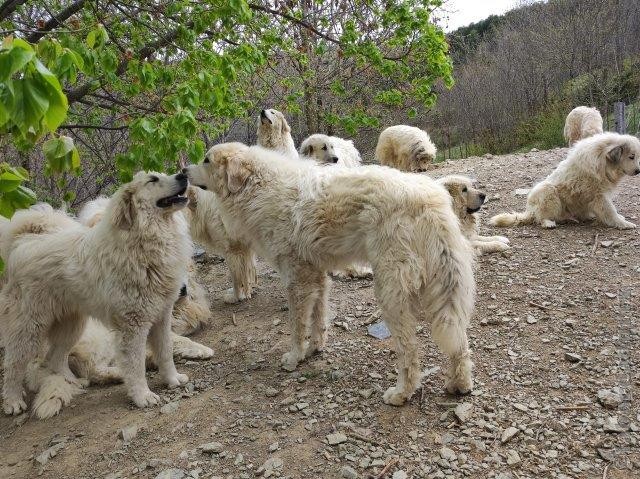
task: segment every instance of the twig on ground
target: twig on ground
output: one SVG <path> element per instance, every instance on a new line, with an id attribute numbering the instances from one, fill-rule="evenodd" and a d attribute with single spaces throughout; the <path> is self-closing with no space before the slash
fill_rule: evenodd
<path id="1" fill-rule="evenodd" d="M 237 322 L 235 313 L 232 313 L 232 322 L 234 326 L 237 326 Z"/>
<path id="2" fill-rule="evenodd" d="M 370 443 L 370 444 L 378 446 L 382 444 L 380 442 L 376 440 L 363 435 L 356 432 L 352 429 L 351 428 L 348 434 L 348 435 L 353 438 L 364 442 Z"/>
<path id="3" fill-rule="evenodd" d="M 596 233 L 594 240 L 594 244 L 591 252 L 591 256 L 594 256 L 598 248 L 599 244 L 599 233 Z"/>
<path id="4" fill-rule="evenodd" d="M 603 472 L 602 479 L 607 479 L 608 470 L 610 465 L 611 464 L 607 464 Z"/>
<path id="5" fill-rule="evenodd" d="M 375 479 L 382 479 L 391 469 L 398 461 L 398 459 L 397 458 L 393 458 L 386 464 L 380 473 L 376 476 L 375 475 Z"/>

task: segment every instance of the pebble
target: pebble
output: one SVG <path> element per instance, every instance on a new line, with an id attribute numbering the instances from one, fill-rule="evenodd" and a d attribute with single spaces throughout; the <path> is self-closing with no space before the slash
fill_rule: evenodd
<path id="1" fill-rule="evenodd" d="M 337 445 L 343 443 L 347 441 L 347 437 L 345 434 L 341 433 L 333 433 L 335 434 L 330 434 L 326 436 L 329 445 Z"/>
<path id="2" fill-rule="evenodd" d="M 447 447 L 442 447 L 439 452 L 441 457 L 446 460 L 449 461 L 453 461 L 457 459 L 457 456 L 455 452 L 451 449 Z"/>
<path id="3" fill-rule="evenodd" d="M 273 457 L 266 460 L 262 465 L 256 472 L 258 475 L 262 475 L 265 477 L 269 477 L 273 475 L 275 470 L 280 470 L 283 466 L 283 462 L 281 458 L 277 457 Z"/>
<path id="4" fill-rule="evenodd" d="M 515 450 L 511 449 L 507 451 L 507 464 L 509 465 L 513 465 L 517 464 L 521 462 L 521 459 L 519 453 Z"/>
<path id="5" fill-rule="evenodd" d="M 519 429 L 518 429 L 514 427 L 510 427 L 506 429 L 502 432 L 501 439 L 502 444 L 504 444 L 510 441 L 515 435 L 519 433 Z"/>
<path id="6" fill-rule="evenodd" d="M 266 397 L 274 397 L 278 395 L 279 393 L 280 392 L 276 389 L 272 387 L 267 387 L 264 392 Z"/>
<path id="7" fill-rule="evenodd" d="M 566 352 L 564 356 L 567 361 L 574 363 L 579 363 L 582 359 L 582 357 L 578 354 L 574 353 L 570 353 Z"/>
<path id="8" fill-rule="evenodd" d="M 156 474 L 155 479 L 183 479 L 186 475 L 186 471 L 182 469 L 174 468 L 169 469 L 162 470 L 157 476 Z"/>
<path id="9" fill-rule="evenodd" d="M 520 188 L 513 191 L 514 196 L 527 196 L 531 190 L 531 189 L 524 188 Z"/>
<path id="10" fill-rule="evenodd" d="M 619 424 L 617 416 L 609 416 L 605 421 L 602 429 L 606 432 L 618 433 L 627 431 L 627 427 L 623 426 L 624 425 Z"/>
<path id="11" fill-rule="evenodd" d="M 622 396 L 618 393 L 608 389 L 602 389 L 597 392 L 598 401 L 601 405 L 608 409 L 615 409 L 621 404 L 622 400 Z"/>
<path id="12" fill-rule="evenodd" d="M 40 454 L 35 457 L 35 461 L 36 461 L 42 465 L 45 465 L 49 460 L 57 455 L 59 450 L 65 447 L 65 442 L 61 442 L 54 445 L 44 451 Z"/>
<path id="13" fill-rule="evenodd" d="M 402 470 L 397 470 L 399 471 L 394 472 L 392 476 L 392 479 L 407 479 L 408 476 L 406 472 Z"/>
<path id="14" fill-rule="evenodd" d="M 175 412 L 179 407 L 179 402 L 175 401 L 166 404 L 160 408 L 160 413 L 163 414 L 169 414 Z"/>
<path id="15" fill-rule="evenodd" d="M 456 406 L 454 410 L 455 415 L 462 424 L 471 418 L 473 411 L 473 404 L 469 403 L 461 403 Z"/>
<path id="16" fill-rule="evenodd" d="M 138 426 L 136 425 L 131 425 L 126 427 L 119 430 L 119 438 L 123 440 L 125 443 L 129 443 L 132 439 L 136 437 L 138 433 Z"/>
<path id="17" fill-rule="evenodd" d="M 210 443 L 204 444 L 200 446 L 200 449 L 205 453 L 213 454 L 217 454 L 221 453 L 224 449 L 224 445 L 219 442 L 212 442 Z"/>
<path id="18" fill-rule="evenodd" d="M 348 466 L 343 466 L 341 469 L 340 473 L 342 478 L 349 479 L 356 479 L 358 478 L 358 474 L 352 467 Z"/>

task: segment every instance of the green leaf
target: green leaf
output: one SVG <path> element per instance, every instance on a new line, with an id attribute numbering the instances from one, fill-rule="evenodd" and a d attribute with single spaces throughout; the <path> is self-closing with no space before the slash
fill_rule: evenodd
<path id="1" fill-rule="evenodd" d="M 72 138 L 64 136 L 50 139 L 43 144 L 43 151 L 50 171 L 54 173 L 60 173 L 66 171 L 76 171 L 80 166 L 80 162 L 79 155 L 75 146 Z"/>
<path id="2" fill-rule="evenodd" d="M 0 193 L 5 193 L 17 189 L 24 180 L 24 179 L 17 175 L 9 171 L 6 171 L 0 174 Z"/>

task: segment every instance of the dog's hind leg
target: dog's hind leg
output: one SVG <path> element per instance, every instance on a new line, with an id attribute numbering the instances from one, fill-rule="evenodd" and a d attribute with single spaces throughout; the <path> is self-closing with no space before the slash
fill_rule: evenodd
<path id="1" fill-rule="evenodd" d="M 69 367 L 68 357 L 71 350 L 81 337 L 86 324 L 86 317 L 78 314 L 69 314 L 60 320 L 55 322 L 49 330 L 49 341 L 50 347 L 45 361 L 45 365 L 52 373 L 61 375 L 68 381 L 78 386 L 87 385 L 78 380 Z"/>
<path id="2" fill-rule="evenodd" d="M 323 273 L 321 278 L 319 278 L 318 297 L 312 311 L 311 318 L 311 339 L 306 354 L 307 357 L 319 352 L 323 351 L 326 343 L 327 335 L 327 305 L 330 286 L 330 280 L 328 276 Z"/>
<path id="3" fill-rule="evenodd" d="M 161 377 L 165 383 L 170 387 L 175 387 L 186 383 L 189 380 L 187 375 L 178 373 L 175 367 L 173 356 L 173 345 L 171 333 L 171 310 L 169 307 L 156 322 L 152 326 L 150 332 L 150 342 L 154 357 L 154 360 L 157 365 Z"/>
<path id="4" fill-rule="evenodd" d="M 291 350 L 282 356 L 282 368 L 288 371 L 294 371 L 298 363 L 306 357 L 306 348 L 305 339 L 313 310 L 319 298 L 321 290 L 319 286 L 324 279 L 325 273 L 310 265 L 295 265 L 292 269 L 280 271 L 288 291 L 289 317 L 291 336 Z"/>
<path id="5" fill-rule="evenodd" d="M 253 286 L 257 283 L 257 279 L 255 261 L 255 257 L 251 251 L 243 244 L 236 242 L 232 242 L 225 258 L 230 270 L 230 275 L 232 280 L 233 288 L 225 293 L 224 300 L 227 303 L 234 303 L 251 298 Z"/>
<path id="6" fill-rule="evenodd" d="M 458 393 L 465 394 L 470 392 L 473 388 L 471 352 L 469 348 L 468 340 L 465 326 L 458 321 L 446 317 L 442 317 L 432 323 L 432 338 L 444 353 L 448 355 L 451 362 L 450 367 L 446 374 L 446 379 L 445 386 L 448 392 L 453 394 Z"/>

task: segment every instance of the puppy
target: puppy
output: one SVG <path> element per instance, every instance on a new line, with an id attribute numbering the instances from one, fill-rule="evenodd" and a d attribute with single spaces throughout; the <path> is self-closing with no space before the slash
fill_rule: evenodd
<path id="1" fill-rule="evenodd" d="M 450 175 L 437 180 L 437 182 L 445 187 L 451 196 L 453 201 L 453 208 L 460 221 L 460 225 L 463 233 L 471 243 L 475 250 L 479 254 L 490 253 L 504 251 L 510 248 L 508 244 L 510 240 L 503 236 L 482 236 L 478 234 L 480 222 L 479 212 L 485 201 L 486 195 L 481 191 L 475 188 L 472 180 L 466 177 L 458 175 Z"/>
<path id="2" fill-rule="evenodd" d="M 68 354 L 81 335 L 88 315 L 97 318 L 121 335 L 121 368 L 128 394 L 138 407 L 157 404 L 160 398 L 149 389 L 145 377 L 145 347 L 148 335 L 161 378 L 169 387 L 187 383 L 188 377 L 177 372 L 173 361 L 171 337 L 171 311 L 183 282 L 190 255 L 190 241 L 174 215 L 186 205 L 187 177 L 181 174 L 169 177 L 163 175 L 140 173 L 129 183 L 122 186 L 110 200 L 103 219 L 93 228 L 87 228 L 56 212 L 25 210 L 17 213 L 2 237 L 1 253 L 6 262 L 7 281 L 0 294 L 0 322 L 5 348 L 3 398 L 3 408 L 6 414 L 18 414 L 26 410 L 23 386 L 27 365 L 37 357 L 40 346 L 48 340 L 50 347 L 44 362 L 47 369 L 71 382 L 78 381 L 68 367 Z M 61 230 L 48 231 L 40 226 L 57 222 L 70 222 Z M 33 231 L 34 223 L 41 232 Z M 22 230 L 29 234 L 18 234 Z"/>
<path id="3" fill-rule="evenodd" d="M 291 133 L 291 129 L 284 116 L 280 111 L 273 109 L 262 109 L 258 121 L 257 137 L 258 145 L 281 153 L 284 155 L 293 159 L 297 159 L 298 155 Z"/>
<path id="4" fill-rule="evenodd" d="M 537 223 L 546 228 L 554 228 L 558 222 L 573 220 L 583 221 L 595 218 L 604 225 L 620 229 L 629 229 L 637 227 L 617 212 L 612 200 L 617 185 L 625 175 L 633 176 L 640 174 L 640 140 L 633 136 L 614 133 L 602 133 L 579 141 L 570 151 L 568 155 L 545 180 L 535 186 L 528 195 L 526 211 L 522 213 L 505 213 L 494 216 L 489 222 L 495 226 L 508 226 Z"/>
<path id="5" fill-rule="evenodd" d="M 293 371 L 301 360 L 324 349 L 327 334 L 326 313 L 329 284 L 327 271 L 343 268 L 356 261 L 371 263 L 374 270 L 375 292 L 385 320 L 395 339 L 399 374 L 396 386 L 388 389 L 382 398 L 387 404 L 401 405 L 414 393 L 421 380 L 416 332 L 417 320 L 423 319 L 431 322 L 432 337 L 451 360 L 445 385 L 450 392 L 469 392 L 472 388 L 471 361 L 466 331 L 474 304 L 473 252 L 462 234 L 447 191 L 428 177 L 403 173 L 386 167 L 328 168 L 309 162 L 294 161 L 261 147 L 248 147 L 239 143 L 228 143 L 215 146 L 209 150 L 203 164 L 188 166 L 184 171 L 195 185 L 203 185 L 216 194 L 220 203 L 220 212 L 225 223 L 245 232 L 254 250 L 269 261 L 279 272 L 288 293 L 291 330 L 291 350 L 282 356 L 284 370 Z M 305 341 L 308 328 L 311 334 L 309 342 Z"/>

